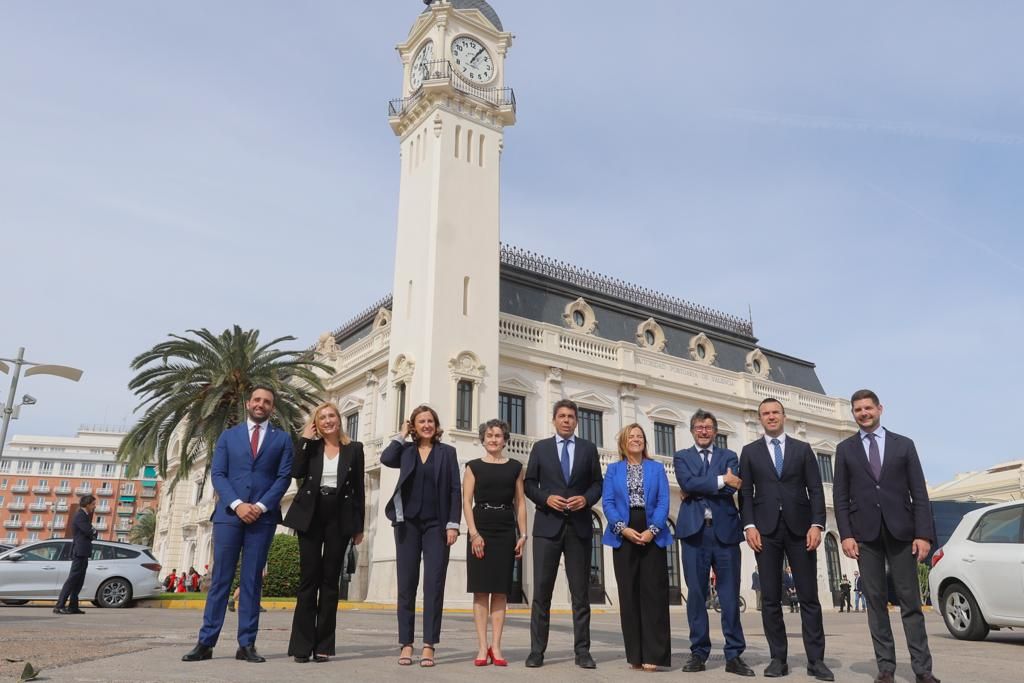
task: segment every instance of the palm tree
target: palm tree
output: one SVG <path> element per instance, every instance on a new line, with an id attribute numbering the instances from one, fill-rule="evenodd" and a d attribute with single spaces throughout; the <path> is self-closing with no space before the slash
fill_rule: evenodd
<path id="1" fill-rule="evenodd" d="M 151 548 L 155 537 L 156 527 L 156 514 L 152 509 L 148 509 L 137 516 L 135 521 L 128 534 L 129 542 L 150 547 Z"/>
<path id="2" fill-rule="evenodd" d="M 135 411 L 145 410 L 142 418 L 129 432 L 118 447 L 118 459 L 127 462 L 130 476 L 155 458 L 160 476 L 167 478 L 168 450 L 172 435 L 179 429 L 181 447 L 180 462 L 171 486 L 187 476 L 193 464 L 203 461 L 208 472 L 214 446 L 221 432 L 246 420 L 245 404 L 253 386 L 266 384 L 276 392 L 274 421 L 297 437 L 304 415 L 320 401 L 315 391 L 324 391 L 315 370 L 329 372 L 332 368 L 314 360 L 311 353 L 276 349 L 278 343 L 294 341 L 294 337 L 285 335 L 260 346 L 258 330 L 243 331 L 237 325 L 216 336 L 207 329 L 187 330 L 191 337 L 170 334 L 170 341 L 162 342 L 133 359 L 130 366 L 137 373 L 128 386 L 142 399 Z"/>

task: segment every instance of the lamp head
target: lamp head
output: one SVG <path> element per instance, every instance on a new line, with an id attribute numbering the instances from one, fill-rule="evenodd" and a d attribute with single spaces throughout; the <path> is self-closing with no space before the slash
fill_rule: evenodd
<path id="1" fill-rule="evenodd" d="M 22 405 L 34 405 L 37 403 L 37 399 L 29 394 L 25 394 L 22 398 Z"/>

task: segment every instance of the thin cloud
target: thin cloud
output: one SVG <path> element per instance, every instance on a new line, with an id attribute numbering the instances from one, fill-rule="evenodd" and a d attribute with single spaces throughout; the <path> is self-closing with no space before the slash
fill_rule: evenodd
<path id="1" fill-rule="evenodd" d="M 845 131 L 884 134 L 974 144 L 996 145 L 1014 147 L 1024 147 L 1024 136 L 981 129 L 952 127 L 910 122 L 897 122 L 858 118 L 787 114 L 756 110 L 738 109 L 729 109 L 722 112 L 722 117 L 729 120 L 755 124 L 800 129 L 811 129 L 830 131 Z"/>

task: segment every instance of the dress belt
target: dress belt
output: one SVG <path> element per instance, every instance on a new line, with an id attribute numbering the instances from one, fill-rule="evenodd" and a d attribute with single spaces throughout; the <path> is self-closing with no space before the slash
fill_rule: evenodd
<path id="1" fill-rule="evenodd" d="M 511 510 L 512 506 L 507 504 L 503 504 L 495 505 L 488 503 L 478 503 L 475 507 L 487 510 Z"/>
<path id="2" fill-rule="evenodd" d="M 336 495 L 338 491 L 337 487 L 333 487 L 321 486 L 320 489 L 320 495 Z"/>

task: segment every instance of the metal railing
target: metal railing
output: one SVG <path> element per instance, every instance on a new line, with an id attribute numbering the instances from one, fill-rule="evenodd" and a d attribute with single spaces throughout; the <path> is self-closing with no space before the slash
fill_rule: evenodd
<path id="1" fill-rule="evenodd" d="M 446 82 L 458 91 L 488 104 L 500 107 L 510 107 L 514 113 L 517 106 L 514 91 L 511 87 L 491 88 L 482 87 L 466 80 L 454 69 L 448 60 L 434 60 L 421 66 L 422 83 L 415 93 L 409 97 L 390 100 L 388 106 L 388 116 L 392 118 L 401 115 L 410 109 L 421 97 L 423 93 L 423 85 L 441 82 Z"/>

